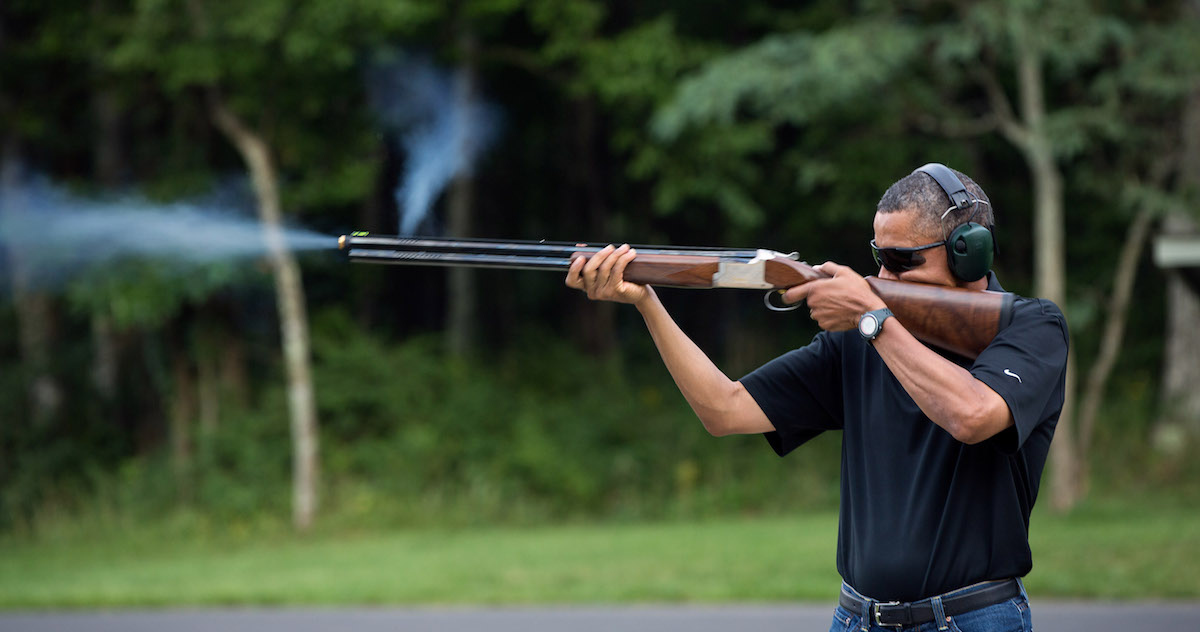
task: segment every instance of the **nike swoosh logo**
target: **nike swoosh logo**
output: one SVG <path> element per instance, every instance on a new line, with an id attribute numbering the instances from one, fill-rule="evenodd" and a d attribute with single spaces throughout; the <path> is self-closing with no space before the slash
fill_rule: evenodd
<path id="1" fill-rule="evenodd" d="M 1003 373 L 1008 376 L 1017 379 L 1019 383 L 1023 383 L 1019 375 L 1006 368 Z"/>

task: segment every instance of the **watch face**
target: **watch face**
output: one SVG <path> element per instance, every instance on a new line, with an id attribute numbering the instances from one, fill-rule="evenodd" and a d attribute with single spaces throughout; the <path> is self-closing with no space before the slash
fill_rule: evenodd
<path id="1" fill-rule="evenodd" d="M 866 314 L 859 320 L 859 331 L 862 336 L 867 337 L 872 337 L 876 334 L 878 327 L 878 322 L 877 317 L 873 314 Z"/>

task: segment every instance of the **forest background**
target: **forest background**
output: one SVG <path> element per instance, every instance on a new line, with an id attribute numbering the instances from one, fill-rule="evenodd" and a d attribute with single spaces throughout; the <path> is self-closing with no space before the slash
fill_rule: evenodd
<path id="1" fill-rule="evenodd" d="M 868 243 L 874 205 L 888 185 L 927 161 L 948 163 L 980 181 L 997 208 L 1000 279 L 1010 291 L 1054 299 L 1067 313 L 1072 335 L 1071 402 L 1060 423 L 1040 503 L 1061 513 L 1097 497 L 1195 505 L 1200 498 L 1200 470 L 1191 458 L 1200 428 L 1200 313 L 1194 269 L 1158 268 L 1151 255 L 1154 241 L 1196 234 L 1200 155 L 1200 4 L 1194 1 L 772 2 L 525 0 L 397 1 L 7 0 L 0 8 L 0 527 L 8 537 L 177 521 L 186 530 L 362 529 L 782 515 L 837 506 L 838 439 L 824 436 L 796 458 L 776 459 L 758 437 L 708 438 L 675 390 L 634 310 L 588 301 L 551 273 L 348 265 L 334 250 L 336 235 L 354 230 L 518 239 L 771 248 L 874 272 Z M 688 333 L 734 378 L 812 337 L 817 328 L 802 313 L 770 314 L 752 292 L 663 290 L 664 300 Z"/>

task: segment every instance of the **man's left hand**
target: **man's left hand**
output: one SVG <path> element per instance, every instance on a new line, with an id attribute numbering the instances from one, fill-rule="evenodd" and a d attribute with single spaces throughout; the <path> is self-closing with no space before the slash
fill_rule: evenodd
<path id="1" fill-rule="evenodd" d="M 826 261 L 815 268 L 833 276 L 829 278 L 811 281 L 786 291 L 782 299 L 789 304 L 807 300 L 811 316 L 823 330 L 840 331 L 856 328 L 860 317 L 866 312 L 886 307 L 886 303 L 872 291 L 864 278 L 849 267 Z"/>

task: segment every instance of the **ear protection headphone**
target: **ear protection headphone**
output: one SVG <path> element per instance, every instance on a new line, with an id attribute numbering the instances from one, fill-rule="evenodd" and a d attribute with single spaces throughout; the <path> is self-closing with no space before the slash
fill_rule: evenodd
<path id="1" fill-rule="evenodd" d="M 978 211 L 978 204 L 988 203 L 973 196 L 952 170 L 940 163 L 928 163 L 912 173 L 922 172 L 932 177 L 947 195 L 952 205 L 941 217 L 954 211 L 972 210 L 971 215 L 967 222 L 955 228 L 946 239 L 945 245 L 949 269 L 957 279 L 967 282 L 975 281 L 987 276 L 998 249 L 993 227 L 973 222 L 974 216 Z"/>

